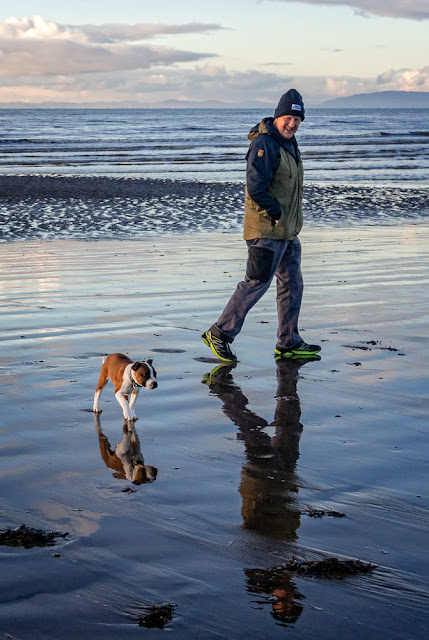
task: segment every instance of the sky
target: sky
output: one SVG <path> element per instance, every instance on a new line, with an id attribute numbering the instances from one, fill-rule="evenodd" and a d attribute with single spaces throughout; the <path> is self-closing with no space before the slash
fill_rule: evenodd
<path id="1" fill-rule="evenodd" d="M 361 93 L 392 90 L 429 91 L 429 0 L 217 0 L 209 2 L 201 0 L 73 0 L 67 3 L 56 0 L 16 0 L 0 4 L 0 103 L 21 101 L 35 103 L 55 101 L 81 103 L 134 101 L 147 104 L 173 99 L 199 101 L 214 100 L 245 105 L 252 101 L 277 102 L 280 95 L 293 86 L 303 94 L 306 105 L 318 105 L 329 99 Z"/>

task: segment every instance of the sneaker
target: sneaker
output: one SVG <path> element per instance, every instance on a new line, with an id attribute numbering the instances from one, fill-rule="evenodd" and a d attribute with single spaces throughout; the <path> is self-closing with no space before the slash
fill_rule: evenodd
<path id="1" fill-rule="evenodd" d="M 237 362 L 237 357 L 230 348 L 229 343 L 213 335 L 211 331 L 209 330 L 203 333 L 201 337 L 207 346 L 209 346 L 216 357 L 225 362 L 231 363 L 232 362 Z"/>
<path id="2" fill-rule="evenodd" d="M 274 348 L 274 355 L 276 359 L 282 358 L 303 357 L 315 357 L 321 350 L 320 345 L 308 344 L 303 341 L 291 349 Z"/>

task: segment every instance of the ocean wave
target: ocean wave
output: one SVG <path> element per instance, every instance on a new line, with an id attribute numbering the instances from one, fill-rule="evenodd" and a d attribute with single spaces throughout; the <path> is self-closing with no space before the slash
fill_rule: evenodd
<path id="1" fill-rule="evenodd" d="M 11 110 L 1 113 L 0 154 L 0 174 L 15 173 L 51 173 L 88 175 L 166 177 L 173 175 L 184 180 L 233 180 L 245 174 L 245 157 L 248 147 L 247 131 L 262 117 L 259 110 L 228 110 L 227 117 L 223 111 L 191 110 L 144 111 L 137 114 L 132 110 L 53 110 Z M 374 181 L 409 182 L 422 181 L 429 168 L 429 111 L 419 114 L 418 129 L 407 119 L 405 129 L 401 130 L 397 112 L 380 111 L 360 112 L 349 111 L 309 110 L 309 114 L 299 131 L 298 137 L 306 172 L 315 180 L 343 179 L 351 182 L 366 181 L 369 185 Z M 332 179 L 327 173 L 327 166 L 332 171 Z"/>
<path id="2" fill-rule="evenodd" d="M 416 131 L 402 132 L 404 133 L 399 132 L 395 132 L 377 131 L 379 132 L 374 132 L 374 135 L 376 135 L 388 137 L 394 136 L 399 138 L 404 137 L 425 137 L 429 136 L 429 132 L 427 131 Z"/>

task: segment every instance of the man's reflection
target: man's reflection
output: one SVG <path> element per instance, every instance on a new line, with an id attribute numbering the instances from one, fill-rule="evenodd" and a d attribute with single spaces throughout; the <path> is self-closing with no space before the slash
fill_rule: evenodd
<path id="1" fill-rule="evenodd" d="M 278 621 L 285 624 L 292 624 L 297 621 L 303 610 L 303 606 L 300 601 L 305 597 L 298 590 L 290 574 L 281 569 L 271 569 L 267 570 L 257 569 L 246 569 L 245 572 L 247 583 L 247 590 L 253 594 L 269 594 L 272 605 L 272 615 Z M 265 604 L 266 600 L 256 601 L 258 605 Z"/>
<path id="2" fill-rule="evenodd" d="M 296 532 L 300 524 L 300 514 L 296 502 L 298 483 L 295 471 L 296 463 L 299 457 L 299 442 L 302 431 L 300 402 L 297 393 L 297 383 L 300 369 L 308 360 L 291 360 L 277 360 L 277 381 L 276 404 L 273 422 L 269 424 L 266 420 L 248 409 L 248 400 L 239 386 L 234 383 L 232 372 L 235 365 L 220 365 L 204 378 L 212 393 L 218 396 L 223 403 L 222 411 L 239 429 L 237 437 L 243 441 L 247 460 L 243 466 L 239 491 L 242 497 L 242 518 L 244 527 L 270 536 L 279 537 L 288 541 L 295 541 L 297 537 Z"/>
<path id="3" fill-rule="evenodd" d="M 157 474 L 157 468 L 149 465 L 145 465 L 143 456 L 141 450 L 140 441 L 134 423 L 126 421 L 123 426 L 123 437 L 121 442 L 117 444 L 113 450 L 108 439 L 102 431 L 101 427 L 99 414 L 94 414 L 95 427 L 98 434 L 101 456 L 107 467 L 114 470 L 113 477 L 121 479 L 126 479 L 137 485 L 155 481 Z"/>

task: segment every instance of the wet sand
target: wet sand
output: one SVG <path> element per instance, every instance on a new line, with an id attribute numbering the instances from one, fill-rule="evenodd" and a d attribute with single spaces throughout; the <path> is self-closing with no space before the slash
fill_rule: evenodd
<path id="1" fill-rule="evenodd" d="M 229 182 L 217 182 L 190 180 L 119 178 L 100 176 L 0 175 L 0 243 L 18 240 L 87 239 L 95 240 L 141 238 L 163 234 L 205 232 L 241 232 L 243 219 L 243 181 Z M 339 183 L 334 183 L 305 183 L 304 202 L 306 228 L 324 227 L 367 226 L 413 224 L 429 223 L 428 212 L 429 189 L 424 185 Z"/>
<path id="2" fill-rule="evenodd" d="M 428 637 L 427 481 L 428 349 L 428 225 L 413 226 L 306 230 L 302 233 L 305 294 L 301 320 L 304 338 L 323 345 L 321 361 L 276 363 L 272 357 L 276 328 L 274 287 L 252 311 L 234 345 L 240 361 L 235 368 L 219 366 L 199 336 L 217 317 L 244 270 L 246 248 L 239 234 L 166 235 L 137 241 L 27 241 L 0 245 L 1 401 L 0 472 L 1 529 L 25 525 L 39 529 L 70 532 L 53 547 L 26 549 L 1 546 L 0 628 L 5 636 L 25 640 L 158 637 L 163 631 L 138 627 L 146 606 L 168 602 L 176 605 L 166 629 L 172 638 L 293 638 L 418 639 Z M 102 394 L 99 420 L 90 411 L 103 355 L 118 350 L 134 358 L 153 357 L 160 388 L 140 393 L 133 444 L 143 457 L 147 482 L 133 485 L 126 456 L 115 455 L 115 444 L 126 443 L 120 409 L 110 383 Z M 283 568 L 293 558 L 310 561 L 333 557 L 378 565 L 371 573 L 332 580 L 291 573 Z"/>

